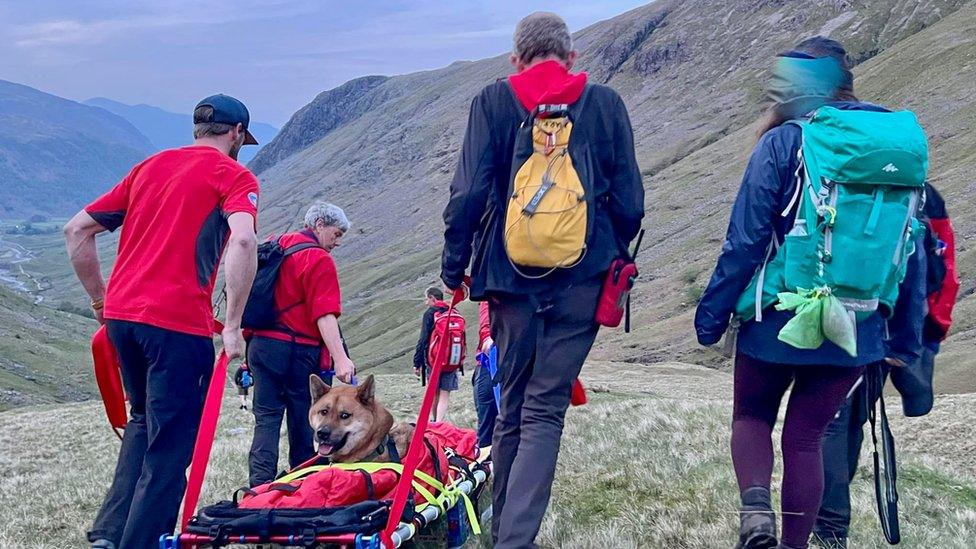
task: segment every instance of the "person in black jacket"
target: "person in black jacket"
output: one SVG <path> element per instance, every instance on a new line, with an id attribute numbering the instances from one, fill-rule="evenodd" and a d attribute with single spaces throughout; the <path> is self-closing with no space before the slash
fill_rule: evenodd
<path id="1" fill-rule="evenodd" d="M 922 357 L 906 364 L 894 365 L 884 362 L 873 364 L 865 373 L 865 377 L 873 376 L 877 382 L 860 384 L 828 427 L 823 442 L 825 488 L 813 533 L 820 546 L 826 549 L 846 549 L 851 516 L 850 486 L 857 469 L 864 436 L 863 428 L 868 419 L 869 410 L 876 405 L 888 375 L 901 396 L 904 415 L 908 417 L 924 416 L 930 412 L 934 402 L 933 379 L 935 357 L 951 323 L 951 313 L 958 287 L 954 261 L 954 239 L 943 199 L 931 184 L 926 184 L 924 205 L 921 213 L 927 230 L 917 237 L 916 253 L 924 253 L 926 258 L 925 281 L 920 280 L 922 273 L 913 273 L 917 279 L 905 281 L 917 287 L 925 287 L 929 306 L 923 310 L 921 301 L 913 301 L 900 296 L 896 307 L 907 308 L 912 316 L 911 333 L 892 332 L 889 341 L 911 336 L 920 331 L 923 335 Z"/>
<path id="2" fill-rule="evenodd" d="M 429 377 L 431 373 L 431 366 L 428 361 L 428 353 L 435 322 L 435 314 L 446 312 L 450 306 L 444 302 L 444 294 L 439 288 L 429 287 L 425 293 L 427 308 L 422 318 L 422 326 L 421 333 L 416 346 L 413 361 L 414 372 L 419 378 L 422 374 Z M 459 379 L 457 370 L 450 372 L 442 372 L 438 381 L 438 392 L 433 421 L 445 421 L 450 402 L 450 394 L 459 389 Z"/>
<path id="3" fill-rule="evenodd" d="M 492 445 L 494 469 L 492 537 L 496 548 L 533 547 L 550 497 L 565 413 L 570 403 L 572 385 L 598 333 L 594 317 L 603 279 L 613 259 L 627 256 L 629 243 L 638 233 L 644 213 L 644 191 L 635 153 L 628 113 L 619 95 L 607 86 L 587 83 L 586 73 L 570 73 L 577 56 L 564 20 L 552 13 L 534 13 L 521 21 L 516 29 L 511 60 L 518 73 L 485 87 L 473 100 L 459 162 L 451 187 L 451 198 L 444 212 L 445 236 L 441 276 L 448 289 L 459 289 L 470 262 L 472 282 L 469 295 L 476 301 L 489 300 L 492 337 L 498 347 L 501 402 Z M 574 162 L 586 162 L 592 187 L 586 193 L 592 200 L 584 255 L 574 266 L 533 278 L 523 276 L 511 261 L 504 244 L 505 211 L 510 196 L 514 143 L 520 125 L 538 105 L 566 104 L 575 115 L 568 149 Z"/>

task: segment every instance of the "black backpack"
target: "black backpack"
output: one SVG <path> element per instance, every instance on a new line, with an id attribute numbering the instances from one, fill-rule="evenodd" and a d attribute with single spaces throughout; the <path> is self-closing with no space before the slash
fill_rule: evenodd
<path id="1" fill-rule="evenodd" d="M 277 318 L 279 311 L 275 310 L 274 299 L 274 291 L 282 262 L 289 256 L 300 251 L 319 246 L 311 242 L 300 243 L 286 248 L 281 247 L 280 238 L 259 244 L 257 251 L 258 265 L 252 288 L 244 309 L 242 320 L 242 328 L 253 329 L 273 329 L 278 328 Z"/>

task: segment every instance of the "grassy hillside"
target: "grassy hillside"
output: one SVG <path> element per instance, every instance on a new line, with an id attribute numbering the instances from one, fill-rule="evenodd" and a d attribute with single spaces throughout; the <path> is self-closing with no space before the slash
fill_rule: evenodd
<path id="1" fill-rule="evenodd" d="M 31 404 L 85 400 L 97 394 L 91 372 L 91 358 L 87 343 L 95 328 L 95 321 L 35 304 L 27 297 L 0 286 L 0 410 Z"/>
<path id="2" fill-rule="evenodd" d="M 726 361 L 694 344 L 692 313 L 724 237 L 728 212 L 753 140 L 750 124 L 757 116 L 771 56 L 805 37 L 819 33 L 844 41 L 859 64 L 857 86 L 862 99 L 918 111 L 933 141 L 932 180 L 943 190 L 958 227 L 963 295 L 959 326 L 948 343 L 940 371 L 940 386 L 951 391 L 976 391 L 972 320 L 970 239 L 976 220 L 965 207 L 968 177 L 976 152 L 971 133 L 963 130 L 972 118 L 976 9 L 970 1 L 755 2 L 673 1 L 661 0 L 583 30 L 576 34 L 581 66 L 595 81 L 608 83 L 620 91 L 630 110 L 647 191 L 647 234 L 641 260 L 634 333 L 606 332 L 598 341 L 595 357 L 650 362 L 674 358 L 721 367 Z M 347 306 L 348 337 L 366 364 L 379 364 L 408 352 L 421 306 L 414 299 L 426 285 L 437 281 L 442 211 L 464 129 L 469 101 L 481 87 L 510 71 L 505 56 L 474 62 L 459 62 L 443 69 L 382 79 L 369 79 L 332 90 L 295 115 L 269 149 L 278 161 L 260 173 L 264 190 L 262 230 L 276 231 L 295 226 L 304 207 L 313 199 L 328 199 L 346 207 L 354 226 L 337 255 Z M 343 119 L 327 114 L 331 105 L 350 105 Z M 321 137 L 309 144 L 307 134 Z"/>
<path id="3" fill-rule="evenodd" d="M 737 528 L 737 493 L 728 454 L 731 381 L 726 374 L 699 367 L 679 364 L 648 366 L 633 364 L 592 363 L 583 372 L 591 391 L 592 403 L 569 412 L 553 500 L 538 541 L 544 547 L 656 547 L 709 549 L 732 546 Z M 28 408 L 0 413 L 0 547 L 83 548 L 84 535 L 107 488 L 119 443 L 110 432 L 97 402 L 84 404 Z M 969 396 L 945 399 L 936 411 L 960 419 L 938 429 L 918 428 L 917 421 L 892 417 L 899 443 L 899 489 L 905 547 L 967 549 L 976 535 L 976 453 L 968 425 L 976 419 L 976 400 Z M 225 400 L 224 412 L 201 501 L 207 504 L 227 497 L 246 481 L 246 462 L 253 417 L 236 409 L 234 397 Z M 873 491 L 867 455 L 853 485 L 854 516 L 850 546 L 860 548 L 885 547 L 874 512 Z M 378 377 L 378 395 L 399 420 L 411 418 L 419 404 L 420 388 L 411 375 L 386 375 Z M 471 426 L 475 421 L 470 399 L 458 399 L 462 407 L 451 415 L 456 424 Z M 39 432 L 58 443 L 50 447 L 34 444 Z M 66 460 L 71 461 L 70 474 L 63 474 Z"/>

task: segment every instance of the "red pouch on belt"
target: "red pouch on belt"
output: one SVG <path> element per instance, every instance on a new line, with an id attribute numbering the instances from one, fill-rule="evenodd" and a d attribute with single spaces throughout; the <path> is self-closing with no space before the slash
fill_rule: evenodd
<path id="1" fill-rule="evenodd" d="M 602 326 L 611 327 L 618 327 L 623 317 L 629 301 L 629 295 L 638 274 L 636 264 L 627 259 L 616 259 L 611 264 L 601 292 L 595 317 L 595 321 Z"/>

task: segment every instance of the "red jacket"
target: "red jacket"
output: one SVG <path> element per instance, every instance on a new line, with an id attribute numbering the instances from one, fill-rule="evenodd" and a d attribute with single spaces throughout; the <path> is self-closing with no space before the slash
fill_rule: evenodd
<path id="1" fill-rule="evenodd" d="M 480 352 L 483 348 L 485 340 L 491 337 L 491 334 L 489 322 L 490 315 L 489 314 L 489 307 L 487 301 L 483 301 L 479 303 L 479 338 L 478 349 Z"/>

